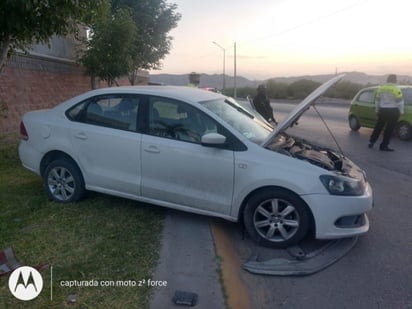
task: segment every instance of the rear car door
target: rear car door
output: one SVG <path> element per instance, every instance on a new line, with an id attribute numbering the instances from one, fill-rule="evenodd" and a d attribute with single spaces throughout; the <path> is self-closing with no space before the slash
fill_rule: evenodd
<path id="1" fill-rule="evenodd" d="M 136 95 L 117 94 L 94 97 L 83 102 L 68 111 L 67 115 L 73 122 L 71 129 L 71 139 L 79 163 L 84 172 L 86 187 L 106 191 L 113 194 L 119 193 L 133 196 L 140 195 L 141 172 L 140 167 L 140 152 L 141 134 L 136 132 L 139 109 L 142 97 Z"/>
<path id="2" fill-rule="evenodd" d="M 142 137 L 142 196 L 148 198 L 176 205 L 181 208 L 197 209 L 225 214 L 229 214 L 232 201 L 234 174 L 234 151 L 229 149 L 202 146 L 200 140 L 202 135 L 212 132 L 219 132 L 219 125 L 210 117 L 193 106 L 182 102 L 160 97 L 150 97 L 148 101 L 148 130 Z"/>

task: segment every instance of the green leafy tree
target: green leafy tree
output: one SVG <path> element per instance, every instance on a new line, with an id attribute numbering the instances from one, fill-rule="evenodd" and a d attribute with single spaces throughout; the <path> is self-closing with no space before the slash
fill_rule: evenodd
<path id="1" fill-rule="evenodd" d="M 77 34 L 79 23 L 84 22 L 90 23 L 101 0 L 69 0 L 61 1 L 39 0 L 0 0 L 0 72 L 3 67 L 8 56 L 17 49 L 26 50 L 32 43 L 48 43 L 51 36 L 57 35 Z"/>
<path id="2" fill-rule="evenodd" d="M 329 97 L 347 99 L 351 99 L 355 96 L 358 91 L 364 87 L 363 85 L 344 80 L 340 82 L 333 87 L 328 90 L 325 95 Z"/>
<path id="3" fill-rule="evenodd" d="M 242 88 L 237 88 L 237 97 L 245 98 L 248 96 L 254 97 L 256 92 L 256 88 L 254 87 L 240 87 Z M 233 88 L 225 88 L 224 92 L 223 93 L 228 96 L 233 96 L 234 90 Z"/>
<path id="4" fill-rule="evenodd" d="M 108 86 L 114 86 L 117 77 L 127 75 L 132 67 L 133 63 L 132 53 L 134 41 L 137 33 L 137 28 L 128 9 L 118 9 L 113 13 L 108 3 L 106 3 L 100 8 L 98 16 L 92 30 L 91 38 L 81 60 L 86 69 L 86 72 L 93 77 L 97 77 L 108 82 Z"/>
<path id="5" fill-rule="evenodd" d="M 288 97 L 288 95 L 287 91 L 288 85 L 284 83 L 275 82 L 274 80 L 270 80 L 266 83 L 267 93 L 269 98 L 274 99 L 284 99 Z"/>
<path id="6" fill-rule="evenodd" d="M 302 79 L 291 83 L 288 87 L 288 94 L 290 98 L 295 99 L 302 99 L 306 97 L 308 95 L 320 85 L 320 83 L 310 80 L 306 79 Z"/>
<path id="7" fill-rule="evenodd" d="M 143 69 L 147 70 L 160 68 L 160 62 L 169 52 L 171 45 L 172 38 L 168 33 L 176 26 L 182 15 L 176 12 L 177 5 L 168 3 L 164 0 L 111 0 L 112 12 L 115 12 L 120 9 L 128 9 L 131 13 L 138 30 L 134 38 L 133 48 L 131 49 L 132 61 L 132 65 L 129 71 L 129 80 L 132 85 L 135 84 L 138 70 Z"/>

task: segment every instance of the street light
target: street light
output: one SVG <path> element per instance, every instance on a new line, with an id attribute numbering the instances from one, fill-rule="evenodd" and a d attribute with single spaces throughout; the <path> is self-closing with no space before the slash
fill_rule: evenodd
<path id="1" fill-rule="evenodd" d="M 218 47 L 223 51 L 223 78 L 222 83 L 223 81 L 222 91 L 226 90 L 225 89 L 225 50 L 226 52 L 225 48 L 224 48 L 216 42 L 213 41 L 212 43 L 216 45 Z"/>

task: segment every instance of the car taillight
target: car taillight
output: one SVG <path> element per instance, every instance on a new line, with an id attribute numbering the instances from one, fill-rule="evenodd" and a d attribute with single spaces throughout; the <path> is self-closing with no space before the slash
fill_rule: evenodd
<path id="1" fill-rule="evenodd" d="M 29 138 L 27 131 L 23 122 L 21 122 L 20 125 L 20 133 L 21 139 L 26 140 L 30 139 Z"/>

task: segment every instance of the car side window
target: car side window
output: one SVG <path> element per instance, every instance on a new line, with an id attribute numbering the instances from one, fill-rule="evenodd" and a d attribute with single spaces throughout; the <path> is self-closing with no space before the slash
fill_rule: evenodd
<path id="1" fill-rule="evenodd" d="M 407 105 L 412 105 L 412 88 L 406 88 L 402 89 L 402 91 L 404 99 L 404 104 Z"/>
<path id="2" fill-rule="evenodd" d="M 358 101 L 368 103 L 374 103 L 375 95 L 375 91 L 373 90 L 366 90 L 361 93 L 358 98 Z"/>
<path id="3" fill-rule="evenodd" d="M 140 97 L 135 95 L 122 95 L 103 96 L 95 97 L 87 100 L 71 108 L 66 114 L 69 119 L 85 123 L 117 129 L 131 131 L 136 131 L 137 127 L 137 120 L 139 107 Z"/>
<path id="4" fill-rule="evenodd" d="M 156 97 L 151 97 L 149 100 L 149 134 L 162 137 L 195 143 L 201 143 L 201 138 L 205 133 L 218 132 L 218 126 L 215 121 L 204 113 L 192 106 L 186 103 L 166 98 Z"/>

